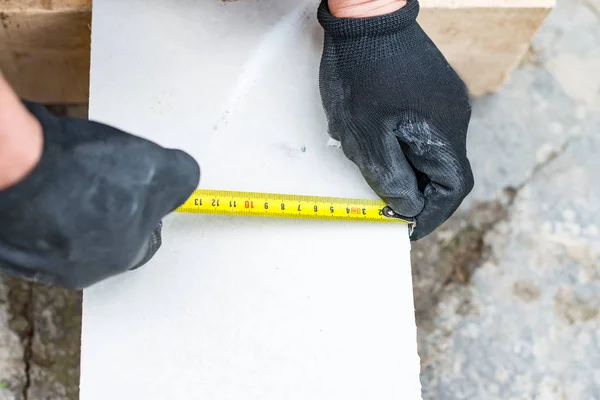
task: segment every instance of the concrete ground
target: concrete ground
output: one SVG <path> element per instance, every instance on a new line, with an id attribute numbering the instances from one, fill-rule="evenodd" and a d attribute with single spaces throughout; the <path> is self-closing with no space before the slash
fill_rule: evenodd
<path id="1" fill-rule="evenodd" d="M 600 29 L 600 0 L 559 0 L 558 5 L 536 36 L 525 60 L 499 93 L 474 101 L 472 123 L 469 135 L 469 152 L 476 178 L 476 188 L 454 218 L 432 236 L 417 244 L 413 251 L 413 268 L 422 370 L 423 399 L 427 400 L 494 399 L 600 400 Z"/>
<path id="2" fill-rule="evenodd" d="M 589 400 L 600 398 L 600 0 L 558 0 L 558 5 L 535 38 L 525 60 L 500 92 L 474 101 L 469 141 L 469 153 L 476 176 L 476 188 L 454 217 L 438 231 L 413 247 L 414 285 L 424 400 L 486 399 Z M 81 294 L 0 277 L 0 400 L 50 400 L 77 399 Z"/>

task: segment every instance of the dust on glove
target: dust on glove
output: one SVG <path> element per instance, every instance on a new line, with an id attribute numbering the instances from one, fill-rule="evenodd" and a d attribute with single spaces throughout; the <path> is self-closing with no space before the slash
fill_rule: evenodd
<path id="1" fill-rule="evenodd" d="M 369 185 L 396 213 L 409 217 L 416 217 L 416 227 L 410 239 L 417 240 L 429 234 L 450 217 L 473 187 L 473 177 L 466 150 L 466 137 L 471 111 L 467 90 L 464 84 L 435 45 L 416 22 L 419 6 L 417 0 L 409 0 L 406 6 L 391 14 L 367 18 L 336 18 L 328 11 L 327 0 L 322 0 L 318 13 L 318 19 L 325 32 L 324 47 L 320 69 L 320 90 L 324 109 L 328 120 L 330 136 L 339 141 L 346 156 L 358 166 Z"/>
<path id="2" fill-rule="evenodd" d="M 56 118 L 40 105 L 25 103 L 29 110 L 42 123 L 44 146 L 41 160 L 34 170 L 21 182 L 0 192 L 0 271 L 38 282 L 76 289 L 82 289 L 107 278 L 140 266 L 149 261 L 161 245 L 160 229 L 162 218 L 182 204 L 197 187 L 200 173 L 197 163 L 183 151 L 166 149 L 154 143 L 99 123 L 73 118 Z"/>

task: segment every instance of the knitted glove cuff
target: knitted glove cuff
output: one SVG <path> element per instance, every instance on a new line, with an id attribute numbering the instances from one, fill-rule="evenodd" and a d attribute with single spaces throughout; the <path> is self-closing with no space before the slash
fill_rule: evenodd
<path id="1" fill-rule="evenodd" d="M 415 23 L 419 12 L 419 5 L 418 0 L 409 0 L 404 7 L 393 13 L 379 16 L 364 18 L 337 18 L 330 13 L 327 0 L 322 0 L 317 13 L 318 20 L 324 29 L 326 33 L 335 38 L 349 38 L 370 36 L 371 37 L 383 36 L 397 32 Z"/>

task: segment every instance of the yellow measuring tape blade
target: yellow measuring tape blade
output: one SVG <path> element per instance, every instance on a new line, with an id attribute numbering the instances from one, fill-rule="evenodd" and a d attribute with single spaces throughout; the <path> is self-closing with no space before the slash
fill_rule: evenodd
<path id="1" fill-rule="evenodd" d="M 328 220 L 343 220 L 373 222 L 414 224 L 414 219 L 400 216 L 394 213 L 383 201 L 328 197 L 280 194 L 197 189 L 186 202 L 175 211 L 181 213 L 214 214 L 220 214 L 240 216 L 251 216 L 281 218 Z"/>

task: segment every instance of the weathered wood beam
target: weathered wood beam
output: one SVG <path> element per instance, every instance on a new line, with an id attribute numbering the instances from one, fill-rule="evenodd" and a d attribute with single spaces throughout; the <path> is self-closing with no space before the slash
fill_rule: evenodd
<path id="1" fill-rule="evenodd" d="M 0 68 L 22 98 L 48 103 L 72 103 L 87 102 L 89 91 L 91 0 L 10 0 L 0 2 Z"/>
<path id="2" fill-rule="evenodd" d="M 22 97 L 46 103 L 76 103 L 87 102 L 89 91 L 90 35 L 92 0 L 4 0 L 0 5 L 0 68 Z M 420 23 L 466 82 L 472 94 L 476 96 L 496 91 L 504 82 L 525 53 L 533 36 L 555 4 L 553 0 L 421 0 Z"/>
<path id="3" fill-rule="evenodd" d="M 478 96 L 498 90 L 521 60 L 526 52 L 533 37 L 555 4 L 553 0 L 421 0 L 420 24 L 438 46 L 465 82 L 474 96 Z"/>

